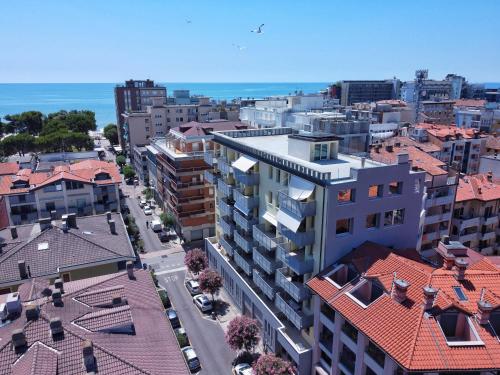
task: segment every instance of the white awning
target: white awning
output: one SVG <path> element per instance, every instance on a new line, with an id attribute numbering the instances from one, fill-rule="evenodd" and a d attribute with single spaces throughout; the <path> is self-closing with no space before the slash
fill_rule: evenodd
<path id="1" fill-rule="evenodd" d="M 277 219 L 278 222 L 284 225 L 289 229 L 296 233 L 302 221 L 288 214 L 284 211 L 280 210 L 278 210 Z"/>
<path id="2" fill-rule="evenodd" d="M 288 189 L 288 196 L 295 200 L 300 200 L 307 199 L 313 192 L 315 188 L 314 183 L 308 181 L 296 176 L 292 175 L 289 182 Z"/>
<path id="3" fill-rule="evenodd" d="M 246 172 L 251 168 L 257 163 L 257 160 L 251 157 L 247 156 L 242 156 L 232 163 L 232 167 L 237 169 L 243 172 Z"/>
<path id="4" fill-rule="evenodd" d="M 275 216 L 271 213 L 268 211 L 267 211 L 262 215 L 262 219 L 263 218 L 276 227 L 277 227 L 277 220 Z"/>

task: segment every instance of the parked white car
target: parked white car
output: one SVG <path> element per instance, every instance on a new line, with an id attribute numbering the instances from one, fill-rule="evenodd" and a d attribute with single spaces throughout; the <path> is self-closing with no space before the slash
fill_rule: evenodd
<path id="1" fill-rule="evenodd" d="M 212 310 L 212 303 L 206 295 L 202 294 L 193 297 L 193 301 L 198 308 L 203 312 L 207 312 L 211 310 Z"/>
<path id="2" fill-rule="evenodd" d="M 185 284 L 187 288 L 191 295 L 197 295 L 201 293 L 200 287 L 199 286 L 199 282 L 196 280 L 187 280 Z"/>
<path id="3" fill-rule="evenodd" d="M 141 199 L 139 203 L 139 205 L 141 208 L 145 208 L 143 207 L 147 206 L 147 201 L 145 199 Z"/>
<path id="4" fill-rule="evenodd" d="M 245 363 L 241 363 L 233 367 L 233 375 L 252 375 L 253 373 L 252 368 L 249 364 Z"/>
<path id="5" fill-rule="evenodd" d="M 152 215 L 153 213 L 153 212 L 150 206 L 146 205 L 147 206 L 144 206 L 143 210 L 145 215 Z"/>

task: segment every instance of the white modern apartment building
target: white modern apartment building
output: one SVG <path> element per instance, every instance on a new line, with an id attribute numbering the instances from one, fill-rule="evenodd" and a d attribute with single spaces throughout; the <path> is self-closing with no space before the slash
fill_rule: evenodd
<path id="1" fill-rule="evenodd" d="M 310 374 L 312 369 L 313 321 L 313 308 L 310 294 L 304 283 L 319 272 L 366 241 L 373 241 L 388 246 L 415 247 L 419 239 L 419 228 L 425 173 L 411 170 L 407 154 L 398 155 L 396 163 L 390 165 L 355 156 L 339 153 L 339 138 L 335 136 L 316 136 L 299 134 L 291 128 L 275 128 L 214 132 L 215 152 L 213 178 L 217 179 L 216 202 L 216 236 L 206 239 L 206 249 L 211 267 L 217 269 L 224 279 L 224 286 L 242 312 L 257 319 L 262 327 L 263 343 L 267 349 L 293 362 L 301 375 Z"/>

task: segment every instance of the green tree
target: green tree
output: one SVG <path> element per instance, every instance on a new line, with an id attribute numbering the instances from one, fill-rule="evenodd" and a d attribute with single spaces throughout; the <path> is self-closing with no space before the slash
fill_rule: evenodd
<path id="1" fill-rule="evenodd" d="M 118 139 L 118 134 L 117 125 L 111 123 L 104 127 L 103 132 L 104 137 L 109 141 L 111 145 L 113 145 L 118 144 L 119 140 Z"/>
<path id="2" fill-rule="evenodd" d="M 47 123 L 48 124 L 54 121 L 58 121 L 65 125 L 69 130 L 77 132 L 86 133 L 91 130 L 95 130 L 97 129 L 94 112 L 86 110 L 78 111 L 77 110 L 67 111 L 61 110 L 61 111 L 49 114 L 47 117 L 48 120 Z"/>
<path id="3" fill-rule="evenodd" d="M 175 221 L 174 217 L 173 215 L 169 213 L 164 212 L 160 214 L 160 219 L 165 227 L 168 227 L 174 225 Z"/>
<path id="4" fill-rule="evenodd" d="M 133 168 L 129 165 L 125 165 L 123 168 L 123 173 L 125 178 L 127 179 L 134 178 L 136 174 Z"/>
<path id="5" fill-rule="evenodd" d="M 33 135 L 37 135 L 42 129 L 44 122 L 44 117 L 42 113 L 38 111 L 28 111 L 18 114 L 5 116 L 5 119 L 10 122 L 9 127 L 9 132 L 25 133 L 25 132 Z"/>
<path id="6" fill-rule="evenodd" d="M 119 167 L 123 167 L 126 163 L 126 159 L 124 155 L 118 155 L 116 158 L 116 163 Z"/>
<path id="7" fill-rule="evenodd" d="M 36 146 L 35 139 L 32 135 L 24 133 L 19 133 L 21 134 L 11 135 L 3 139 L 1 143 L 4 155 L 12 155 L 18 153 L 21 155 L 28 152 L 32 152 L 36 150 Z"/>

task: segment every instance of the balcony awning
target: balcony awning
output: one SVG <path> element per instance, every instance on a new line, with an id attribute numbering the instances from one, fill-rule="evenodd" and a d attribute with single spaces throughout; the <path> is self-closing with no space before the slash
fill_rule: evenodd
<path id="1" fill-rule="evenodd" d="M 234 207 L 244 214 L 246 216 L 248 216 L 251 210 L 252 209 L 245 208 L 240 202 L 236 201 L 234 205 Z"/>
<path id="2" fill-rule="evenodd" d="M 315 188 L 314 183 L 308 181 L 296 176 L 292 175 L 289 182 L 288 189 L 288 196 L 295 200 L 300 200 L 307 199 L 313 192 Z"/>
<path id="3" fill-rule="evenodd" d="M 281 210 L 278 210 L 277 217 L 277 221 L 285 226 L 289 229 L 296 233 L 302 221 L 298 219 Z"/>
<path id="4" fill-rule="evenodd" d="M 263 218 L 276 227 L 277 227 L 277 220 L 275 216 L 271 212 L 267 211 L 262 215 L 262 219 Z"/>
<path id="5" fill-rule="evenodd" d="M 239 157 L 237 160 L 232 163 L 232 167 L 237 169 L 243 172 L 246 172 L 251 168 L 257 163 L 257 160 L 251 157 L 243 155 L 244 156 Z"/>

